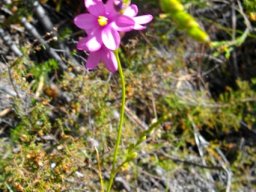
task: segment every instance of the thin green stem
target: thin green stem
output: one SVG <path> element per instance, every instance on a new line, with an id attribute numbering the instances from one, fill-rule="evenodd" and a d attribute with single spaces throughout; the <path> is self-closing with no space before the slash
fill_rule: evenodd
<path id="1" fill-rule="evenodd" d="M 139 140 L 134 144 L 129 146 L 128 149 L 128 153 L 132 152 L 135 149 L 143 142 L 144 142 L 147 136 L 151 134 L 154 130 L 156 128 L 164 122 L 169 118 L 171 117 L 171 114 L 166 114 L 168 115 L 165 115 L 158 119 L 157 121 L 150 125 L 150 127 L 140 135 Z"/>
<path id="2" fill-rule="evenodd" d="M 122 97 L 120 115 L 120 119 L 118 127 L 117 139 L 116 141 L 114 153 L 113 158 L 112 168 L 110 178 L 109 184 L 107 190 L 107 192 L 110 192 L 115 176 L 117 172 L 116 171 L 116 164 L 119 148 L 119 147 L 121 140 L 122 130 L 124 118 L 125 106 L 125 99 L 126 93 L 125 84 L 125 80 L 121 64 L 118 52 L 118 51 L 119 50 L 115 51 L 115 55 L 117 59 L 118 64 L 118 68 L 121 81 L 122 91 Z"/>
<path id="3" fill-rule="evenodd" d="M 151 125 L 150 126 L 150 127 L 139 136 L 139 138 L 135 144 L 131 144 L 127 149 L 127 154 L 129 155 L 126 155 L 126 159 L 121 163 L 117 169 L 117 170 L 121 168 L 124 164 L 129 162 L 133 160 L 134 159 L 130 158 L 129 154 L 130 154 L 136 151 L 140 144 L 141 144 L 146 141 L 147 136 L 148 136 L 158 127 L 169 118 L 171 117 L 171 114 L 167 114 L 157 120 L 159 121 L 157 121 Z"/>
<path id="4" fill-rule="evenodd" d="M 101 192 L 104 192 L 104 183 L 102 175 L 102 172 L 100 158 L 99 153 L 97 147 L 95 147 L 97 161 L 98 163 L 98 173 L 101 185 Z"/>

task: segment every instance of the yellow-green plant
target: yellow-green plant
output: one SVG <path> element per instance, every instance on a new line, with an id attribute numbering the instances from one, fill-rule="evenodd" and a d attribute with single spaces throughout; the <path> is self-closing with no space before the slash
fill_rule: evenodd
<path id="1" fill-rule="evenodd" d="M 161 8 L 166 14 L 170 15 L 180 29 L 185 30 L 188 35 L 194 39 L 201 42 L 209 42 L 210 40 L 209 36 L 208 35 L 200 26 L 193 16 L 192 16 L 188 13 L 187 12 L 184 7 L 179 0 L 160 0 L 160 4 Z"/>

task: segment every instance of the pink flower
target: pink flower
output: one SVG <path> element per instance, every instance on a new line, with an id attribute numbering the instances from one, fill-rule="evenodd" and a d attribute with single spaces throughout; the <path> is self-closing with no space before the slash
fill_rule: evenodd
<path id="1" fill-rule="evenodd" d="M 124 9 L 123 15 L 126 16 L 127 16 L 133 19 L 134 23 L 134 25 L 130 27 L 127 27 L 126 30 L 128 30 L 129 31 L 133 29 L 134 30 L 142 30 L 146 28 L 146 27 L 142 25 L 149 23 L 151 20 L 152 22 L 153 16 L 148 14 L 149 15 L 136 16 L 138 13 L 138 9 L 136 5 L 135 4 L 131 4 L 131 5 Z M 126 29 L 123 29 L 124 32 L 125 30 Z"/>
<path id="2" fill-rule="evenodd" d="M 117 59 L 113 51 L 119 47 L 120 43 L 120 36 L 119 32 L 127 32 L 133 30 L 142 30 L 146 28 L 144 25 L 150 22 L 154 18 L 150 15 L 137 16 L 138 12 L 137 5 L 133 4 L 127 6 L 123 6 L 123 0 L 108 0 L 106 4 L 103 3 L 102 0 L 84 0 L 85 6 L 89 13 L 81 14 L 74 18 L 74 23 L 80 28 L 86 31 L 87 37 L 80 40 L 77 45 L 77 50 L 84 50 L 90 53 L 86 64 L 86 68 L 91 69 L 95 69 L 100 61 L 104 62 L 107 68 L 111 72 L 115 72 L 118 68 Z"/>
<path id="3" fill-rule="evenodd" d="M 114 53 L 110 50 L 103 46 L 97 51 L 93 52 L 92 51 L 89 55 L 87 59 L 86 68 L 89 69 L 95 69 L 97 66 L 99 62 L 103 62 L 106 66 L 109 71 L 113 73 L 117 71 L 118 67 L 118 66 L 117 60 Z"/>
<path id="4" fill-rule="evenodd" d="M 82 14 L 75 17 L 74 22 L 78 27 L 86 31 L 88 36 L 80 40 L 77 46 L 78 50 L 87 50 L 91 52 L 98 51 L 103 45 L 107 48 L 111 50 L 115 50 L 119 47 L 120 43 L 120 36 L 118 31 L 122 31 L 127 28 L 131 27 L 135 24 L 133 19 L 125 15 L 120 14 L 114 9 L 113 0 L 108 1 L 106 5 L 100 0 L 84 0 L 87 9 L 89 13 Z"/>

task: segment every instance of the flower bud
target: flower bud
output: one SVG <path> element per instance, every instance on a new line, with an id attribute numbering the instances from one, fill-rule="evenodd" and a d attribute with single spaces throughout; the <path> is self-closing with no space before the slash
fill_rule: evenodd
<path id="1" fill-rule="evenodd" d="M 191 28 L 187 31 L 190 36 L 196 40 L 200 41 L 201 42 L 209 42 L 210 40 L 209 36 L 208 35 L 208 34 L 198 27 L 193 27 L 195 28 Z"/>
<path id="2" fill-rule="evenodd" d="M 132 152 L 128 154 L 128 159 L 133 160 L 131 159 L 136 159 L 138 156 L 137 152 Z"/>
<path id="3" fill-rule="evenodd" d="M 174 12 L 179 12 L 184 10 L 184 8 L 182 4 L 177 0 L 160 0 L 160 5 L 162 10 L 167 13 L 167 12 L 172 14 Z"/>
<path id="4" fill-rule="evenodd" d="M 183 11 L 182 12 L 178 12 L 172 15 L 172 16 L 177 24 L 178 24 L 180 28 L 184 28 L 199 27 L 199 25 L 191 15 Z"/>

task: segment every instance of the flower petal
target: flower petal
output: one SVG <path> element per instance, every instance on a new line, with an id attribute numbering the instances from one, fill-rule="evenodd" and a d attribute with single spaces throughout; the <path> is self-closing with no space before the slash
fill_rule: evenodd
<path id="1" fill-rule="evenodd" d="M 153 16 L 151 15 L 141 15 L 143 16 L 138 16 L 133 18 L 136 24 L 146 24 L 150 22 L 151 20 L 152 22 Z"/>
<path id="2" fill-rule="evenodd" d="M 125 15 L 131 17 L 135 17 L 138 13 L 138 9 L 137 5 L 133 4 L 131 4 L 131 5 L 127 7 L 124 11 L 123 15 Z"/>
<path id="3" fill-rule="evenodd" d="M 86 41 L 87 43 L 86 38 L 83 38 L 79 40 L 76 47 L 77 47 L 78 50 L 86 50 L 87 49 L 86 46 Z"/>
<path id="4" fill-rule="evenodd" d="M 92 69 L 96 68 L 99 63 L 101 58 L 100 56 L 100 54 L 101 56 L 100 51 L 96 51 L 98 52 L 91 52 L 87 59 L 86 66 L 87 69 Z"/>
<path id="5" fill-rule="evenodd" d="M 130 29 L 128 28 L 132 29 L 135 23 L 135 21 L 131 18 L 127 16 L 123 15 L 118 16 L 115 20 L 116 28 L 116 30 L 121 31 L 127 31 L 127 28 Z"/>
<path id="6" fill-rule="evenodd" d="M 85 6 L 91 14 L 97 16 L 104 15 L 105 13 L 105 8 L 103 2 L 100 0 L 84 0 Z"/>
<path id="7" fill-rule="evenodd" d="M 117 71 L 118 67 L 118 65 L 116 57 L 114 53 L 112 52 L 114 51 L 107 50 L 103 51 L 106 53 L 102 54 L 102 59 L 106 66 L 109 71 L 113 73 Z"/>
<path id="8" fill-rule="evenodd" d="M 132 29 L 137 30 L 142 30 L 146 29 L 146 27 L 139 24 L 135 24 L 134 28 Z"/>
<path id="9" fill-rule="evenodd" d="M 86 50 L 92 52 L 98 51 L 101 47 L 102 46 L 102 42 L 100 34 L 101 31 L 96 29 L 97 30 L 92 31 L 85 39 L 83 42 L 83 45 L 81 45 L 85 48 L 82 50 Z"/>
<path id="10" fill-rule="evenodd" d="M 110 26 L 106 27 L 102 30 L 102 41 L 105 46 L 109 49 L 111 50 L 115 50 L 119 47 L 120 43 L 120 36 L 118 32 Z"/>
<path id="11" fill-rule="evenodd" d="M 74 20 L 75 25 L 81 29 L 85 30 L 86 32 L 90 30 L 91 30 L 97 26 L 97 19 L 94 15 L 88 14 L 81 14 L 77 16 L 76 16 Z"/>
<path id="12" fill-rule="evenodd" d="M 114 7 L 114 1 L 116 0 L 107 0 L 106 5 L 105 3 L 106 11 L 110 13 L 114 11 L 115 13 L 116 11 Z"/>

